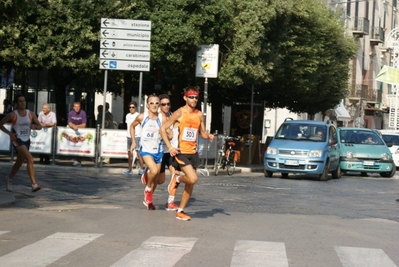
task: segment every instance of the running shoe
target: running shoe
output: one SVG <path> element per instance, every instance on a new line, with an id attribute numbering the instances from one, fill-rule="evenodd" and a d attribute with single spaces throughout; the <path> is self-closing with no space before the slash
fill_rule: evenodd
<path id="1" fill-rule="evenodd" d="M 146 168 L 141 168 L 140 170 L 139 168 L 138 175 L 143 175 L 144 172 Z"/>
<path id="2" fill-rule="evenodd" d="M 42 188 L 37 184 L 32 184 L 32 192 L 36 192 L 40 190 Z"/>
<path id="3" fill-rule="evenodd" d="M 142 184 L 146 185 L 148 180 L 148 172 L 149 172 L 148 168 L 145 168 L 145 169 L 141 176 L 141 180 Z"/>
<path id="4" fill-rule="evenodd" d="M 191 220 L 191 217 L 187 215 L 184 211 L 180 211 L 182 212 L 177 212 L 176 215 L 176 219 L 187 221 Z"/>
<path id="5" fill-rule="evenodd" d="M 122 172 L 122 174 L 129 175 L 133 175 L 133 172 L 129 170 L 126 170 Z"/>
<path id="6" fill-rule="evenodd" d="M 10 178 L 6 177 L 6 189 L 8 192 L 12 192 L 12 181 L 8 179 Z"/>
<path id="7" fill-rule="evenodd" d="M 175 174 L 173 174 L 170 182 L 168 186 L 168 189 L 169 195 L 174 196 L 176 195 L 177 187 L 178 189 L 179 183 L 177 181 L 177 177 L 181 177 L 179 175 Z"/>
<path id="8" fill-rule="evenodd" d="M 144 202 L 146 202 L 148 204 L 153 202 L 152 192 L 150 191 L 148 191 L 144 190 Z"/>
<path id="9" fill-rule="evenodd" d="M 148 210 L 154 210 L 157 208 L 152 204 L 154 203 L 146 203 L 144 199 L 143 203 L 146 207 Z"/>
<path id="10" fill-rule="evenodd" d="M 168 211 L 174 211 L 178 209 L 179 207 L 176 203 L 172 201 L 173 202 L 167 203 L 166 202 L 165 209 Z"/>

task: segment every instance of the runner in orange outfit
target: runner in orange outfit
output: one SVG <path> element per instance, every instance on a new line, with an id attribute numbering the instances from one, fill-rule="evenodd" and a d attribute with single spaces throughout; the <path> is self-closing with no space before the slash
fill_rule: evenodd
<path id="1" fill-rule="evenodd" d="M 184 98 L 186 105 L 175 111 L 169 119 L 162 126 L 160 130 L 161 136 L 169 150 L 170 155 L 175 158 L 180 167 L 181 171 L 185 174 L 182 176 L 174 175 L 171 182 L 170 182 L 168 190 L 173 194 L 180 183 L 184 183 L 185 187 L 181 199 L 180 205 L 176 213 L 176 218 L 182 220 L 189 220 L 192 218 L 184 212 L 184 209 L 190 199 L 194 185 L 198 179 L 196 168 L 200 165 L 200 160 L 196 149 L 197 145 L 198 134 L 200 134 L 203 139 L 208 139 L 212 142 L 215 137 L 211 134 L 207 133 L 204 123 L 204 114 L 196 108 L 199 96 L 199 88 L 196 86 L 190 86 L 185 89 Z M 169 139 L 167 135 L 167 129 L 176 122 L 179 122 L 179 138 L 178 147 L 172 147 Z"/>

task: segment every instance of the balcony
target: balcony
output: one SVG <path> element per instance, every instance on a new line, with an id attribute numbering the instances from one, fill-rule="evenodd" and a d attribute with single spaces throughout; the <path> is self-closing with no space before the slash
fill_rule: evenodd
<path id="1" fill-rule="evenodd" d="M 349 21 L 348 22 L 349 29 L 351 30 L 353 35 L 357 37 L 362 37 L 365 35 L 369 35 L 369 21 L 367 18 L 361 17 L 351 17 Z"/>
<path id="2" fill-rule="evenodd" d="M 384 42 L 384 32 L 382 28 L 380 27 L 374 27 L 370 36 L 370 45 L 372 45 L 374 46 Z"/>
<path id="3" fill-rule="evenodd" d="M 377 89 L 369 88 L 368 89 L 367 102 L 381 103 L 382 101 L 382 91 Z"/>
<path id="4" fill-rule="evenodd" d="M 351 89 L 350 93 L 349 98 L 363 99 L 367 99 L 368 95 L 368 87 L 367 85 L 357 84 L 352 88 Z"/>

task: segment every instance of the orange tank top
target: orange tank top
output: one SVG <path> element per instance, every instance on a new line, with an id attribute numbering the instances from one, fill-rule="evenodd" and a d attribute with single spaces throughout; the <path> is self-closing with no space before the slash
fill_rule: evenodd
<path id="1" fill-rule="evenodd" d="M 178 138 L 179 143 L 180 153 L 185 154 L 195 154 L 196 152 L 198 132 L 200 128 L 201 122 L 200 118 L 198 114 L 199 110 L 196 109 L 191 113 L 184 108 L 181 108 L 182 114 L 182 118 L 179 125 L 179 140 Z"/>

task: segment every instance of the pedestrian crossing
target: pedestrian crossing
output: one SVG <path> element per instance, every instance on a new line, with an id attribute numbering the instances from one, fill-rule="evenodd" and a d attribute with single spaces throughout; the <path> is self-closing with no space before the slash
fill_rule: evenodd
<path id="1" fill-rule="evenodd" d="M 92 243 L 101 238 L 104 234 L 94 233 L 69 233 L 57 232 L 37 241 L 4 255 L 0 252 L 0 266 L 5 267 L 26 267 L 30 266 L 41 267 L 50 265 L 63 257 Z M 173 267 L 185 256 L 189 256 L 199 239 L 195 237 L 179 237 L 153 236 L 143 242 L 140 246 L 117 259 L 110 265 L 111 267 L 136 266 Z M 250 266 L 289 267 L 289 262 L 284 242 L 253 241 L 255 240 L 236 240 L 234 246 L 230 262 L 223 264 L 223 266 L 241 267 Z M 382 249 L 376 248 L 346 247 L 344 246 L 335 246 L 333 251 L 335 251 L 343 267 L 373 267 L 377 266 L 392 267 L 398 267 L 388 256 Z M 9 231 L 0 231 L 0 241 L 3 236 L 12 233 Z"/>

